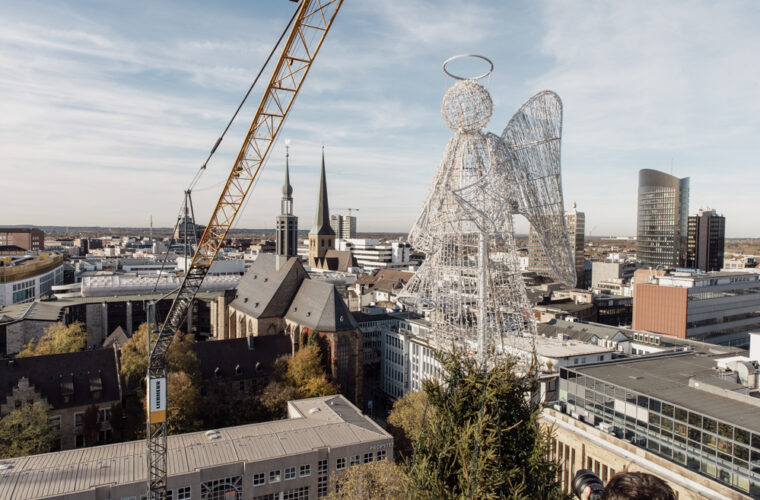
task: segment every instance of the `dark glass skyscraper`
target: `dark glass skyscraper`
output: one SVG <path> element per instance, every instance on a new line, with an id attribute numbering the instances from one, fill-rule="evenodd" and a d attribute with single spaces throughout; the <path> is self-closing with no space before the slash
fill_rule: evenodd
<path id="1" fill-rule="evenodd" d="M 639 173 L 637 229 L 637 258 L 646 265 L 653 266 L 657 265 L 676 267 L 685 265 L 686 258 L 689 199 L 689 177 L 681 179 L 656 170 L 642 169 Z"/>
<path id="2" fill-rule="evenodd" d="M 708 271 L 718 271 L 722 269 L 724 264 L 725 229 L 725 217 L 721 216 L 714 210 L 700 210 L 697 216 L 689 216 L 688 225 L 687 267 Z"/>

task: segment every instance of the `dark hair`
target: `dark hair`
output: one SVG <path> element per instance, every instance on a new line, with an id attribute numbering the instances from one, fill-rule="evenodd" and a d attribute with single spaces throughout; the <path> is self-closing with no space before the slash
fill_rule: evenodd
<path id="1" fill-rule="evenodd" d="M 676 495 L 670 486 L 663 480 L 651 474 L 640 472 L 623 472 L 617 474 L 610 479 L 605 488 L 600 500 L 676 500 Z"/>

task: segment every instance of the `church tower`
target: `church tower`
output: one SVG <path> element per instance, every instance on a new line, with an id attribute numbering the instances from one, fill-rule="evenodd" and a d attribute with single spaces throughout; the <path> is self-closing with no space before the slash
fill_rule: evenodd
<path id="1" fill-rule="evenodd" d="M 285 181 L 282 188 L 281 209 L 281 214 L 276 217 L 276 268 L 278 269 L 286 263 L 289 258 L 293 257 L 297 257 L 297 242 L 298 218 L 293 215 L 293 202 L 292 195 L 293 189 L 289 181 L 289 147 L 286 145 L 286 158 Z"/>
<path id="2" fill-rule="evenodd" d="M 314 225 L 309 234 L 309 257 L 308 264 L 312 267 L 322 267 L 323 260 L 328 250 L 333 248 L 335 237 L 335 233 L 330 224 L 330 219 L 326 184 L 325 171 L 324 146 L 322 147 L 322 161 L 317 211 Z"/>

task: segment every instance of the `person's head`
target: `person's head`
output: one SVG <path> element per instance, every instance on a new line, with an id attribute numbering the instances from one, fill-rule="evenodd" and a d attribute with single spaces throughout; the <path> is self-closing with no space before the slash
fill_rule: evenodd
<path id="1" fill-rule="evenodd" d="M 640 472 L 623 472 L 617 474 L 610 479 L 605 488 L 600 500 L 676 500 L 676 495 L 670 486 L 663 480 L 651 474 Z"/>

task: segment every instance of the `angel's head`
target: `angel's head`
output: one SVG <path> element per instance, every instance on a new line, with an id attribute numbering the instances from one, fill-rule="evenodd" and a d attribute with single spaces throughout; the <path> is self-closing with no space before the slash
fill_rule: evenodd
<path id="1" fill-rule="evenodd" d="M 441 110 L 444 121 L 451 130 L 469 132 L 477 131 L 483 128 L 489 121 L 492 113 L 492 101 L 488 91 L 473 79 L 459 81 L 450 87 L 443 98 Z"/>

